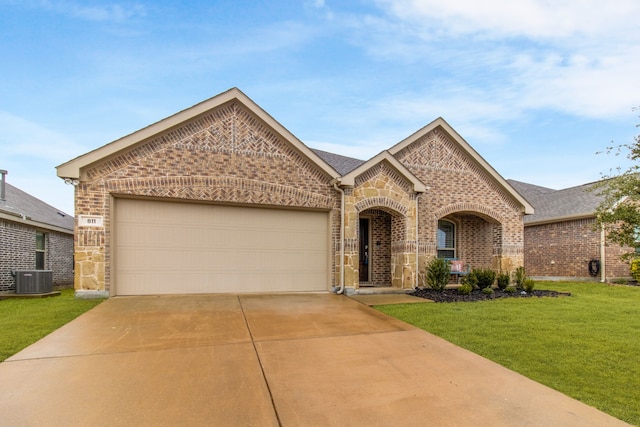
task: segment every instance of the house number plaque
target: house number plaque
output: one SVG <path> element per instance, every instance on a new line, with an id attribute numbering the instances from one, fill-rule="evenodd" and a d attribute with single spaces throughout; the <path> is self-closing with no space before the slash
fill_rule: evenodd
<path id="1" fill-rule="evenodd" d="M 103 216 L 82 215 L 78 215 L 78 226 L 81 227 L 103 227 Z"/>

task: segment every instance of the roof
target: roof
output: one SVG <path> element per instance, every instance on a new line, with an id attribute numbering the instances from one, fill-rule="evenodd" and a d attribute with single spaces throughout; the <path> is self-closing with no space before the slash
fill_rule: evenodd
<path id="1" fill-rule="evenodd" d="M 0 200 L 0 218 L 31 225 L 36 227 L 50 229 L 73 234 L 74 230 L 74 217 L 55 208 L 6 182 L 5 185 L 5 196 L 6 200 Z"/>
<path id="2" fill-rule="evenodd" d="M 595 216 L 596 209 L 603 200 L 603 196 L 600 196 L 597 191 L 590 191 L 597 183 L 591 183 L 559 190 L 534 185 L 514 180 L 508 180 L 511 185 L 534 206 L 535 210 L 534 214 L 524 218 L 525 225 L 530 225 L 591 217 Z"/>
<path id="3" fill-rule="evenodd" d="M 337 171 L 340 175 L 345 175 L 364 163 L 364 160 L 357 159 L 328 152 L 316 149 L 313 149 L 314 152 Z"/>

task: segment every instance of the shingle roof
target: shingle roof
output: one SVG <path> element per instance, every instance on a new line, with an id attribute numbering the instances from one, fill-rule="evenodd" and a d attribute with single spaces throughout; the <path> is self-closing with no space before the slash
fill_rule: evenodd
<path id="1" fill-rule="evenodd" d="M 43 229 L 48 225 L 68 230 L 73 233 L 74 229 L 74 220 L 73 216 L 67 214 L 30 195 L 6 182 L 5 185 L 5 200 L 0 200 L 0 213 L 4 213 L 24 219 L 29 220 L 43 224 Z"/>
<path id="2" fill-rule="evenodd" d="M 312 149 L 315 153 L 338 172 L 342 175 L 344 175 L 353 170 L 365 162 L 365 161 L 332 153 L 316 149 Z"/>
<path id="3" fill-rule="evenodd" d="M 564 218 L 593 216 L 597 207 L 602 202 L 603 197 L 598 195 L 598 191 L 590 191 L 597 183 L 591 183 L 559 190 L 552 189 L 512 180 L 507 181 L 524 197 L 532 204 L 535 210 L 535 214 L 525 216 L 524 221 L 525 224 L 558 220 Z"/>

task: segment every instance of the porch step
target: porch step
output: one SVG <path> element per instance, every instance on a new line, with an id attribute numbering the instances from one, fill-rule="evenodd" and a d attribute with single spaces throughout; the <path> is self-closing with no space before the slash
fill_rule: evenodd
<path id="1" fill-rule="evenodd" d="M 369 295 L 390 294 L 407 294 L 413 292 L 413 289 L 403 289 L 391 287 L 361 287 L 356 289 L 354 293 L 356 295 Z"/>

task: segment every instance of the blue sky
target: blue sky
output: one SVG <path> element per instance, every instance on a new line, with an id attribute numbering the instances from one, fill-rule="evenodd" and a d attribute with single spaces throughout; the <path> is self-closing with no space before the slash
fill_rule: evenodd
<path id="1" fill-rule="evenodd" d="M 632 143 L 637 130 L 640 95 L 640 34 L 637 30 L 640 3 L 636 0 L 597 1 L 591 0 L 521 0 L 510 2 L 499 0 L 389 0 L 157 1 L 0 0 L 0 168 L 9 170 L 8 182 L 66 212 L 73 213 L 73 190 L 56 176 L 54 167 L 233 87 L 238 87 L 308 146 L 365 160 L 390 147 L 441 115 L 504 177 L 558 189 L 595 181 L 617 166 L 627 166 L 625 158 L 595 153 L 612 144 Z"/>

